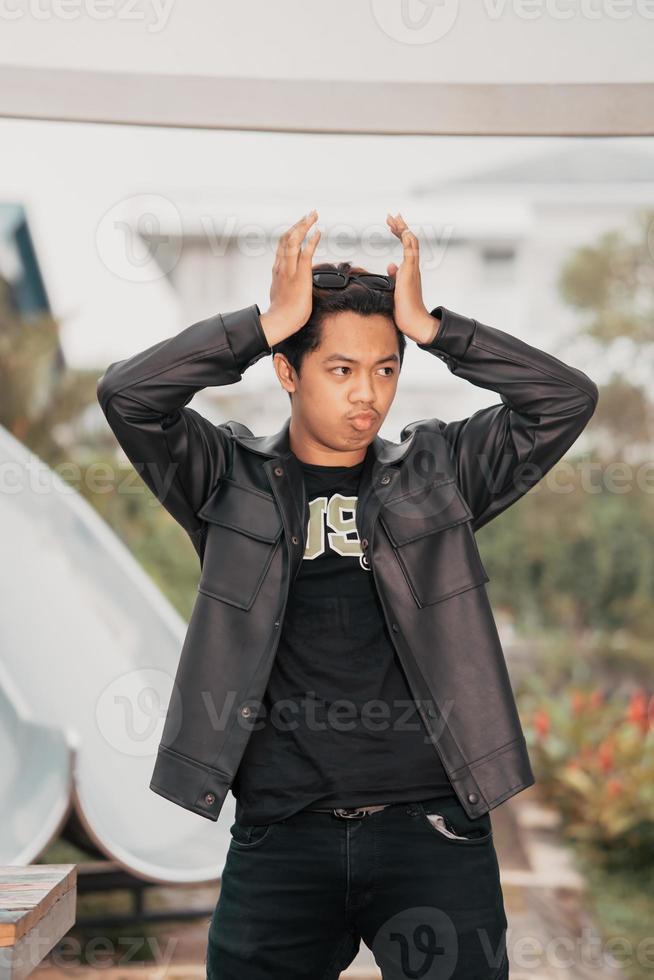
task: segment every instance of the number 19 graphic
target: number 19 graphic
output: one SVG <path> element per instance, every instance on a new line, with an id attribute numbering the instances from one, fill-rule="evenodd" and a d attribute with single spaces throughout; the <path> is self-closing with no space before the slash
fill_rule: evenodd
<path id="1" fill-rule="evenodd" d="M 325 553 L 326 546 L 325 515 L 328 527 L 327 538 L 330 549 L 343 557 L 354 557 L 358 558 L 362 568 L 369 572 L 369 566 L 364 562 L 355 520 L 357 497 L 337 493 L 328 498 L 324 496 L 317 497 L 310 501 L 309 508 L 310 514 L 307 533 L 307 542 L 303 559 L 313 560 Z"/>

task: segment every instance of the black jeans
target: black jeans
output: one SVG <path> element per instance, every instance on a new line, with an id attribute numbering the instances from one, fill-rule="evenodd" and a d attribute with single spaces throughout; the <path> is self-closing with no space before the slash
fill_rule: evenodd
<path id="1" fill-rule="evenodd" d="M 207 980 L 334 980 L 355 958 L 362 938 L 372 952 L 385 980 L 507 980 L 509 966 L 506 951 L 506 920 L 490 813 L 471 820 L 458 802 L 435 800 L 395 804 L 359 819 L 342 819 L 331 814 L 301 811 L 284 820 L 266 825 L 233 825 L 219 896 L 208 931 Z M 427 813 L 442 813 L 446 828 L 463 839 L 447 836 L 427 818 Z"/>

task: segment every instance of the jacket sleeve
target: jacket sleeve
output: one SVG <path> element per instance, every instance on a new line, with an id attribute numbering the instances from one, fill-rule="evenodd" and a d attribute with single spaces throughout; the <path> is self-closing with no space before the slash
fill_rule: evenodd
<path id="1" fill-rule="evenodd" d="M 480 410 L 465 419 L 448 422 L 432 419 L 406 426 L 405 433 L 418 426 L 438 430 L 446 440 L 455 461 L 459 486 L 473 514 L 473 528 L 477 530 L 498 515 L 539 481 L 577 439 L 593 415 L 598 399 L 598 387 L 585 373 L 503 331 L 439 306 L 430 312 L 442 320 L 434 341 L 416 345 L 442 359 L 452 373 L 478 386 L 498 392 L 501 402 Z"/>
<path id="2" fill-rule="evenodd" d="M 208 386 L 228 385 L 239 381 L 246 369 L 270 351 L 261 323 L 259 307 L 255 304 L 241 310 L 213 316 L 195 323 L 173 336 L 125 359 L 110 364 L 97 383 L 98 401 L 117 440 L 141 477 L 165 508 L 192 536 L 203 524 L 195 514 L 228 465 L 230 435 L 221 425 L 215 425 L 186 405 L 198 391 Z"/>

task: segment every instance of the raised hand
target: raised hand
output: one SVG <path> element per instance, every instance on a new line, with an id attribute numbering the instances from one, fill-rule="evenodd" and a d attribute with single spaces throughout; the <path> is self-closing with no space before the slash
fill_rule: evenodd
<path id="1" fill-rule="evenodd" d="M 273 267 L 270 294 L 271 303 L 269 309 L 259 317 L 270 347 L 280 342 L 300 329 L 309 319 L 312 309 L 312 261 L 320 236 L 320 230 L 316 229 L 303 250 L 302 243 L 312 224 L 317 220 L 318 214 L 315 208 L 284 232 L 279 240 Z"/>
<path id="2" fill-rule="evenodd" d="M 430 314 L 423 301 L 421 279 L 419 264 L 419 241 L 399 213 L 395 216 L 387 215 L 387 222 L 393 234 L 401 241 L 403 248 L 403 260 L 399 267 L 394 263 L 390 263 L 387 267 L 388 274 L 395 277 L 394 304 L 394 319 L 399 329 L 407 336 L 418 343 L 429 343 L 434 337 L 441 321 Z"/>

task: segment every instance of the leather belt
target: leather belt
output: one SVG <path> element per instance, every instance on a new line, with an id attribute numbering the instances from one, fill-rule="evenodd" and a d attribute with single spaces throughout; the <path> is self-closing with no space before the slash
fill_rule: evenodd
<path id="1" fill-rule="evenodd" d="M 345 819 L 359 819 L 364 817 L 371 813 L 385 809 L 389 804 L 376 805 L 346 808 L 304 808 L 312 812 L 317 812 L 330 813 L 337 817 Z"/>

